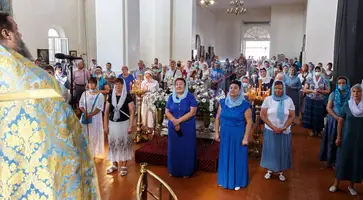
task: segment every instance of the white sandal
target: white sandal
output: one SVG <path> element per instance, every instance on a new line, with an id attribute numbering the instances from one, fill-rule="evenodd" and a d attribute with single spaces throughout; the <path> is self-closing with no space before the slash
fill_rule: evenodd
<path id="1" fill-rule="evenodd" d="M 120 176 L 126 176 L 128 172 L 127 168 L 125 167 L 121 167 L 120 174 Z"/>
<path id="2" fill-rule="evenodd" d="M 272 177 L 272 173 L 274 172 L 271 171 L 267 171 L 267 172 L 264 177 L 267 181 L 268 180 Z"/>
<path id="3" fill-rule="evenodd" d="M 337 187 L 333 185 L 333 187 L 332 185 L 329 189 L 329 191 L 333 193 L 337 191 L 338 188 Z"/>
<path id="4" fill-rule="evenodd" d="M 348 186 L 348 189 L 350 193 L 352 196 L 356 196 L 357 195 L 357 191 L 353 188 L 354 187 Z"/>
<path id="5" fill-rule="evenodd" d="M 279 176 L 279 180 L 283 182 L 286 180 L 286 179 L 282 172 L 281 172 Z"/>
<path id="6" fill-rule="evenodd" d="M 112 166 L 108 168 L 106 172 L 108 173 L 106 174 L 110 174 L 118 170 L 118 168 L 114 165 L 112 165 Z"/>

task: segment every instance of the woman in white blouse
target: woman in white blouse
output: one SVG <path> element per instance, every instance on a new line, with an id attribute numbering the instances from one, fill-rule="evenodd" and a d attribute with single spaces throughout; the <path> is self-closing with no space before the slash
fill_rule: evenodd
<path id="1" fill-rule="evenodd" d="M 152 111 L 149 110 L 151 107 L 152 102 L 150 102 L 150 94 L 156 91 L 159 87 L 159 83 L 155 80 L 152 77 L 152 72 L 150 71 L 146 71 L 144 75 L 144 79 L 141 84 L 141 88 L 146 92 L 143 98 L 142 107 L 141 106 L 142 116 L 142 122 L 143 126 L 147 127 L 149 132 L 154 128 L 154 120 Z"/>
<path id="2" fill-rule="evenodd" d="M 282 172 L 292 167 L 291 150 L 291 124 L 293 123 L 295 116 L 295 107 L 291 98 L 286 95 L 286 89 L 283 81 L 275 81 L 272 88 L 272 96 L 267 97 L 264 101 L 261 107 L 261 119 L 265 122 L 264 137 L 262 156 L 260 165 L 268 170 L 265 176 L 265 179 L 270 179 L 273 173 L 279 173 L 279 177 L 280 181 L 285 181 L 286 179 Z"/>

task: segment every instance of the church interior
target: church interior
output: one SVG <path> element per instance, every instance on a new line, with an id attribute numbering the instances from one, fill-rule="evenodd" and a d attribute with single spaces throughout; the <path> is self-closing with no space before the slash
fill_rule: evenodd
<path id="1" fill-rule="evenodd" d="M 1 11 L 9 13 L 17 25 L 20 34 L 32 57 L 31 61 L 51 75 L 61 86 L 65 102 L 79 121 L 78 125 L 87 136 L 90 160 L 97 183 L 93 188 L 97 195 L 87 198 L 65 196 L 61 199 L 144 200 L 150 199 L 209 200 L 239 199 L 262 200 L 345 200 L 362 197 L 363 187 L 360 183 L 363 177 L 362 141 L 363 111 L 362 86 L 363 53 L 359 46 L 363 44 L 363 13 L 363 3 L 359 0 L 64 0 L 0 0 Z M 0 190 L 5 189 L 1 199 L 59 199 L 38 190 L 36 183 L 28 189 L 39 196 L 30 197 L 6 186 L 6 177 L 0 171 Z M 0 165 L 5 159 L 5 153 L 12 151 L 6 145 L 5 125 L 0 123 L 0 156 Z M 7 104 L 2 104 L 2 80 L 0 80 L 0 114 Z M 0 66 L 0 75 L 5 77 Z"/>

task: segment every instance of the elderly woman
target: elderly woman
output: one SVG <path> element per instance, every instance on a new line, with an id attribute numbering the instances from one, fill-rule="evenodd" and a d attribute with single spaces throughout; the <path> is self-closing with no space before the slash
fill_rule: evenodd
<path id="1" fill-rule="evenodd" d="M 307 79 L 304 88 L 304 92 L 307 96 L 305 102 L 305 108 L 303 118 L 303 127 L 312 130 L 310 136 L 316 136 L 321 135 L 321 132 L 324 126 L 325 99 L 325 95 L 330 93 L 329 82 L 322 75 L 320 67 L 316 67 L 313 75 Z"/>
<path id="2" fill-rule="evenodd" d="M 104 134 L 102 118 L 102 112 L 104 108 L 104 104 L 105 100 L 104 95 L 98 92 L 97 85 L 97 78 L 91 77 L 88 82 L 88 86 L 89 90 L 84 92 L 81 97 L 79 104 L 79 107 L 82 113 L 81 120 L 80 120 L 83 126 L 83 130 L 87 130 L 89 138 L 88 137 L 90 149 L 91 155 L 96 156 L 104 153 Z"/>
<path id="3" fill-rule="evenodd" d="M 104 118 L 104 129 L 106 134 L 108 134 L 108 148 L 109 146 L 108 155 L 108 159 L 114 164 L 109 168 L 107 170 L 107 174 L 113 173 L 119 169 L 119 164 L 121 165 L 120 170 L 120 175 L 124 177 L 127 173 L 127 169 L 126 165 L 128 161 L 132 159 L 132 137 L 131 135 L 135 109 L 132 98 L 127 92 L 125 81 L 121 78 L 116 78 L 114 88 L 111 97 L 107 100 Z"/>
<path id="4" fill-rule="evenodd" d="M 150 97 L 151 93 L 156 92 L 159 87 L 159 83 L 155 80 L 152 77 L 152 72 L 150 71 L 146 71 L 144 75 L 144 79 L 141 84 L 141 88 L 145 91 L 145 95 L 144 95 L 141 109 L 142 115 L 142 122 L 143 126 L 147 127 L 149 133 L 154 127 L 154 121 L 153 112 L 150 110 L 152 102 L 150 102 Z"/>
<path id="5" fill-rule="evenodd" d="M 295 107 L 291 98 L 286 95 L 286 90 L 284 82 L 280 81 L 275 81 L 272 90 L 272 96 L 267 97 L 264 101 L 261 107 L 261 119 L 265 122 L 264 137 L 261 162 L 261 167 L 266 168 L 267 172 L 265 175 L 265 179 L 269 180 L 274 173 L 279 173 L 279 180 L 283 182 L 286 179 L 282 172 L 292 167 L 291 144 L 291 124 L 293 123 L 295 116 Z"/>
<path id="6" fill-rule="evenodd" d="M 193 175 L 196 169 L 197 160 L 196 155 L 196 121 L 195 116 L 197 108 L 197 102 L 194 96 L 188 92 L 188 86 L 186 81 L 182 78 L 176 78 L 172 95 L 169 96 L 166 107 L 166 111 L 165 113 L 168 119 L 168 167 L 169 175 L 177 177 L 189 177 Z"/>
<path id="7" fill-rule="evenodd" d="M 252 133 L 251 129 L 252 125 L 252 114 L 249 103 L 245 100 L 243 90 L 240 82 L 233 80 L 230 86 L 227 98 L 220 101 L 215 124 L 216 135 L 215 139 L 220 142 L 220 146 L 218 170 L 218 185 L 224 188 L 238 190 L 242 187 L 246 187 L 248 184 L 248 142 Z"/>
<path id="8" fill-rule="evenodd" d="M 345 77 L 338 77 L 335 91 L 330 94 L 328 103 L 327 108 L 328 114 L 329 112 L 328 121 L 323 132 L 322 139 L 320 149 L 319 157 L 320 161 L 327 161 L 327 167 L 331 167 L 335 164 L 337 149 L 335 142 L 337 137 L 337 123 L 340 117 L 340 112 L 344 103 L 348 102 L 350 98 L 350 88 L 348 79 Z"/>
<path id="9" fill-rule="evenodd" d="M 103 76 L 102 68 L 100 67 L 96 67 L 94 71 L 93 78 L 94 76 L 97 80 L 97 84 L 98 92 L 103 93 L 101 94 L 108 95 L 110 92 L 110 87 L 107 82 L 107 81 Z"/>
<path id="10" fill-rule="evenodd" d="M 329 189 L 330 192 L 334 192 L 338 189 L 340 181 L 350 181 L 350 185 L 348 187 L 350 194 L 354 196 L 358 194 L 354 186 L 355 183 L 360 183 L 363 178 L 363 164 L 362 160 L 363 150 L 363 134 L 362 136 L 363 128 L 363 108 L 362 85 L 358 84 L 353 86 L 351 90 L 351 97 L 349 101 L 343 105 L 342 109 L 340 113 L 341 118 L 338 119 L 338 123 L 336 144 L 339 152 L 336 162 L 335 176 L 336 178 L 334 184 Z"/>
<path id="11" fill-rule="evenodd" d="M 300 97 L 300 90 L 302 89 L 302 85 L 299 78 L 298 79 L 296 68 L 293 66 L 292 65 L 289 69 L 289 75 L 285 76 L 285 80 L 284 81 L 286 85 L 286 94 L 293 100 L 295 107 L 295 113 L 296 119 L 300 114 L 300 101 L 299 103 Z"/>

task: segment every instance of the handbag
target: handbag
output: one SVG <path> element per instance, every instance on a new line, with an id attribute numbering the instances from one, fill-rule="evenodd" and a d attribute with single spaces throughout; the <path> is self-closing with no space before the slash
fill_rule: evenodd
<path id="1" fill-rule="evenodd" d="M 86 117 L 84 113 L 82 113 L 81 118 L 81 123 L 84 124 L 91 124 L 92 122 L 92 118 L 90 118 L 86 120 Z M 96 101 L 98 100 L 99 95 L 99 93 L 96 97 L 92 106 L 91 112 L 93 112 L 93 110 L 95 106 Z"/>

